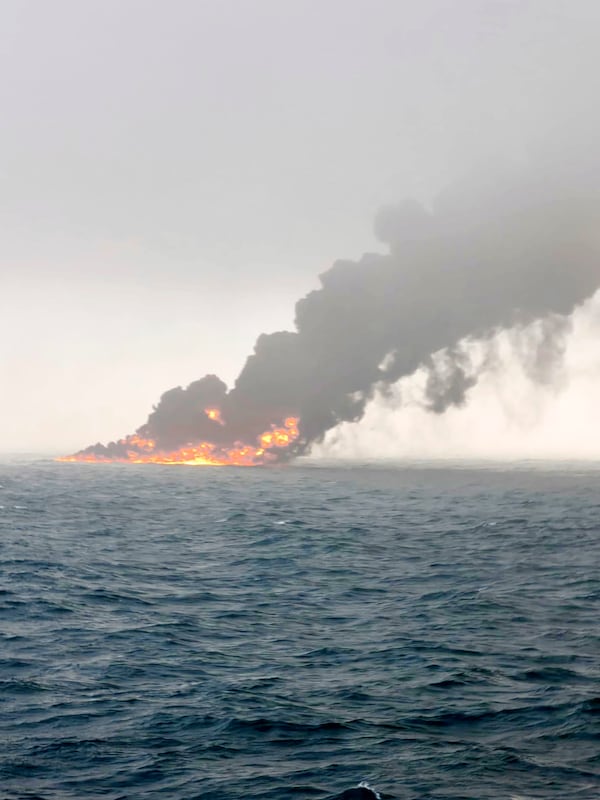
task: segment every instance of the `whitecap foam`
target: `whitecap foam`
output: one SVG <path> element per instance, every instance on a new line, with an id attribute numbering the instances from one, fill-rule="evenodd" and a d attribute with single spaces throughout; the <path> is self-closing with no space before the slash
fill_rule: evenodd
<path id="1" fill-rule="evenodd" d="M 362 781 L 358 784 L 358 788 L 364 788 L 372 792 L 377 799 L 377 800 L 381 800 L 381 796 L 372 786 L 371 787 L 367 781 Z"/>

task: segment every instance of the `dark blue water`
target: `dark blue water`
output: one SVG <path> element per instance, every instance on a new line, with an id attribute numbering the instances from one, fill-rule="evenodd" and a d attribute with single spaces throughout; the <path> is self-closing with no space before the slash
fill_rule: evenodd
<path id="1" fill-rule="evenodd" d="M 600 471 L 575 468 L 331 468 L 231 469 L 12 462 L 0 465 L 0 798 L 191 800 L 195 798 L 309 800 L 332 797 L 366 780 L 386 798 L 597 798 L 600 794 Z"/>

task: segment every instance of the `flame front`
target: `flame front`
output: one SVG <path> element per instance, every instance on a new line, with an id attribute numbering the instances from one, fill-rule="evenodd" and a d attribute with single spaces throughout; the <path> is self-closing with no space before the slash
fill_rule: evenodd
<path id="1" fill-rule="evenodd" d="M 207 440 L 194 444 L 189 444 L 176 450 L 168 451 L 157 448 L 155 440 L 146 439 L 134 434 L 120 440 L 117 444 L 121 446 L 125 455 L 114 457 L 87 452 L 56 458 L 59 462 L 84 462 L 99 463 L 114 462 L 142 464 L 147 463 L 198 466 L 255 466 L 267 463 L 276 459 L 274 449 L 287 447 L 299 437 L 298 417 L 287 417 L 281 427 L 273 426 L 259 437 L 255 446 L 237 442 L 230 448 L 222 448 Z M 208 417 L 220 424 L 224 424 L 218 409 L 204 409 Z"/>

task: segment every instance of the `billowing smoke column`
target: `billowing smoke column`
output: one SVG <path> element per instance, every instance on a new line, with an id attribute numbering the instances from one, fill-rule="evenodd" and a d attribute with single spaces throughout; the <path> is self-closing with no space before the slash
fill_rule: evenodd
<path id="1" fill-rule="evenodd" d="M 427 391 L 431 410 L 441 412 L 450 404 L 460 404 L 477 378 L 469 372 L 457 343 L 465 336 L 490 337 L 497 329 L 542 318 L 546 327 L 532 357 L 542 373 L 545 360 L 557 357 L 565 327 L 562 318 L 600 286 L 600 175 L 596 172 L 554 169 L 488 170 L 484 178 L 472 178 L 442 194 L 430 211 L 411 201 L 381 211 L 376 221 L 376 233 L 390 250 L 384 254 L 366 254 L 358 261 L 339 261 L 320 276 L 321 286 L 296 304 L 296 331 L 261 335 L 231 391 L 215 375 L 208 375 L 187 387 L 168 390 L 135 436 L 107 446 L 93 445 L 77 457 L 137 460 L 133 456 L 146 453 L 173 452 L 197 442 L 208 443 L 223 463 L 241 463 L 228 457 L 231 448 L 250 446 L 248 464 L 286 458 L 303 453 L 337 423 L 360 419 L 375 388 L 382 388 L 424 365 L 431 368 Z M 443 373 L 430 357 L 443 349 Z M 270 433 L 266 449 L 258 437 Z"/>

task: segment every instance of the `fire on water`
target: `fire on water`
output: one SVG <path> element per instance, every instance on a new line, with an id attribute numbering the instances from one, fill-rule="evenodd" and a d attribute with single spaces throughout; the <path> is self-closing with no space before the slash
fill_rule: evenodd
<path id="1" fill-rule="evenodd" d="M 236 442 L 232 448 L 223 448 L 207 441 L 187 445 L 178 449 L 170 451 L 158 449 L 154 440 L 142 438 L 135 433 L 119 441 L 125 452 L 123 456 L 110 457 L 87 451 L 57 458 L 56 461 L 69 462 L 110 463 L 147 463 L 198 466 L 255 466 L 267 463 L 276 459 L 274 449 L 287 447 L 299 437 L 298 418 L 290 417 L 285 419 L 282 427 L 272 426 L 270 430 L 259 436 L 255 446 Z M 223 424 L 218 409 L 207 409 L 206 413 L 213 420 Z"/>

